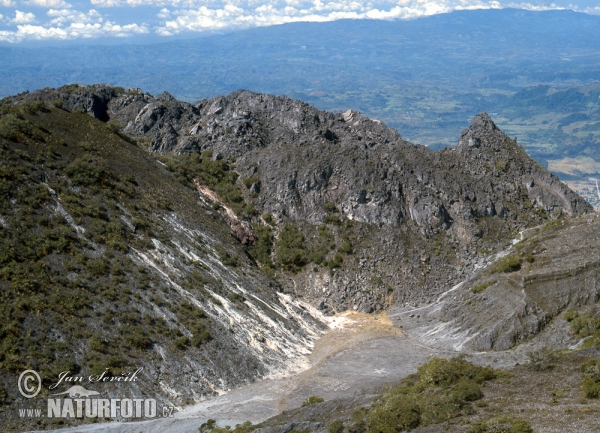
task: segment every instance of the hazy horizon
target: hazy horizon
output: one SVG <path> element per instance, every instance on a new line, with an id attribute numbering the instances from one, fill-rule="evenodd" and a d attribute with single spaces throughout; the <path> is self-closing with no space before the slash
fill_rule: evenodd
<path id="1" fill-rule="evenodd" d="M 457 10 L 514 8 L 532 11 L 559 10 L 570 10 L 587 14 L 600 15 L 600 0 L 583 0 L 572 3 L 565 0 L 549 3 L 539 0 L 524 3 L 474 0 L 314 0 L 135 0 L 0 0 L 0 43 L 16 46 L 25 46 L 47 42 L 91 43 L 136 43 L 165 41 L 293 22 L 323 22 L 344 19 L 365 19 L 386 20 L 411 19 L 445 13 Z"/>

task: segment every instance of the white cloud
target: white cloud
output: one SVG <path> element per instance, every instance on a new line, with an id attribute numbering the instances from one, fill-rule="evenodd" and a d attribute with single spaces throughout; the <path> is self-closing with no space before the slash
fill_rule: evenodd
<path id="1" fill-rule="evenodd" d="M 19 11 L 20 10 L 16 10 L 15 13 L 15 17 L 12 21 L 12 23 L 17 24 L 26 24 L 35 21 L 36 16 L 32 13 Z"/>
<path id="2" fill-rule="evenodd" d="M 600 15 L 600 6 L 595 6 L 597 7 L 589 7 L 585 9 L 582 10 L 582 12 L 589 14 L 596 15 Z"/>
<path id="3" fill-rule="evenodd" d="M 452 7 L 446 1 L 438 2 L 431 0 L 396 0 L 392 1 L 384 0 L 362 3 L 355 0 L 287 0 L 257 5 L 255 8 L 250 7 L 250 0 L 236 0 L 235 3 L 226 3 L 216 9 L 206 5 L 201 5 L 194 8 L 185 7 L 172 11 L 167 15 L 162 12 L 158 16 L 166 21 L 155 29 L 157 34 L 168 36 L 187 31 L 194 31 L 215 30 L 229 28 L 245 28 L 259 26 L 266 26 L 285 23 L 303 21 L 321 22 L 342 19 L 404 19 L 436 14 L 451 11 Z M 160 0 L 126 0 L 130 1 L 162 1 Z M 172 4 L 176 4 L 184 0 L 172 0 Z M 463 3 L 467 0 L 455 0 Z"/>
<path id="4" fill-rule="evenodd" d="M 91 0 L 91 4 L 95 6 L 103 8 L 124 6 L 124 2 L 118 0 Z"/>
<path id="5" fill-rule="evenodd" d="M 102 15 L 94 9 L 89 10 L 87 13 L 65 9 L 54 10 L 56 9 L 51 9 L 46 13 L 51 19 L 49 23 L 54 26 L 62 27 L 68 24 L 79 24 L 77 25 L 85 24 L 102 23 L 103 19 Z"/>
<path id="6" fill-rule="evenodd" d="M 88 11 L 75 11 L 67 0 L 18 0 L 19 4 L 49 8 L 44 21 L 27 11 L 16 11 L 14 19 L 0 16 L 0 21 L 12 24 L 13 28 L 0 28 L 0 40 L 16 42 L 27 39 L 66 39 L 114 36 L 125 36 L 152 31 L 159 35 L 170 36 L 184 32 L 197 32 L 226 29 L 239 29 L 296 22 L 321 22 L 342 19 L 376 19 L 381 20 L 410 19 L 458 10 L 473 9 L 498 9 L 509 7 L 538 11 L 564 8 L 552 3 L 543 5 L 542 0 L 525 0 L 533 3 L 517 1 L 502 3 L 498 0 L 89 0 L 98 9 L 105 8 L 146 6 L 144 18 L 155 22 L 153 27 L 139 22 L 145 19 L 138 17 L 138 23 L 118 23 L 114 17 L 109 22 L 95 8 Z M 600 15 L 600 5 L 579 11 Z M 16 0 L 0 0 L 0 5 L 14 7 Z M 569 9 L 578 10 L 577 6 L 570 5 Z"/>
<path id="7" fill-rule="evenodd" d="M 66 32 L 64 29 L 54 28 L 46 28 L 41 26 L 27 25 L 19 26 L 17 33 L 11 32 L 10 36 L 12 40 L 9 41 L 14 42 L 19 41 L 25 39 L 34 39 L 38 40 L 43 39 L 66 39 Z"/>
<path id="8" fill-rule="evenodd" d="M 514 8 L 523 9 L 531 11 L 539 11 L 559 10 L 563 10 L 566 8 L 557 6 L 553 3 L 549 5 L 534 5 L 530 3 L 509 3 L 503 6 L 509 8 Z"/>
<path id="9" fill-rule="evenodd" d="M 133 23 L 124 25 L 105 20 L 99 12 L 93 9 L 86 13 L 64 9 L 50 9 L 46 14 L 52 19 L 44 25 L 33 25 L 29 23 L 32 19 L 27 14 L 17 11 L 17 15 L 24 21 L 18 24 L 16 31 L 0 30 L 0 41 L 5 41 L 15 43 L 25 40 L 40 40 L 55 39 L 62 40 L 107 37 L 125 37 L 137 34 L 146 34 L 151 31 L 146 24 L 139 24 Z"/>
<path id="10" fill-rule="evenodd" d="M 68 3 L 63 0 L 27 0 L 25 3 L 26 5 L 47 8 L 70 8 L 71 4 Z"/>
<path id="11" fill-rule="evenodd" d="M 155 16 L 159 17 L 157 18 L 166 19 L 171 17 L 171 14 L 169 10 L 165 8 L 164 8 L 160 10 L 160 12 Z"/>
<path id="12" fill-rule="evenodd" d="M 500 9 L 504 7 L 511 7 L 535 11 L 564 9 L 554 4 L 537 5 L 530 3 L 501 3 L 497 0 L 367 0 L 363 1 L 351 0 L 271 0 L 267 2 L 256 0 L 91 0 L 93 1 L 120 1 L 129 5 L 150 4 L 157 6 L 167 4 L 171 7 L 162 11 L 156 16 L 164 21 L 154 29 L 157 34 L 167 36 L 188 31 L 200 32 L 205 30 L 236 29 L 301 21 L 321 22 L 342 19 L 378 19 L 383 20 L 410 19 L 450 12 L 454 10 L 477 9 Z M 600 6 L 593 11 L 600 15 Z"/>
<path id="13" fill-rule="evenodd" d="M 180 7 L 190 7 L 201 2 L 203 0 L 132 0 L 90 0 L 94 6 L 103 7 L 123 7 L 128 6 L 132 7 L 141 6 L 146 6 L 163 7 L 167 6 Z"/>
<path id="14" fill-rule="evenodd" d="M 15 1 L 11 0 L 0 0 L 0 6 L 5 7 L 13 7 L 16 5 Z"/>

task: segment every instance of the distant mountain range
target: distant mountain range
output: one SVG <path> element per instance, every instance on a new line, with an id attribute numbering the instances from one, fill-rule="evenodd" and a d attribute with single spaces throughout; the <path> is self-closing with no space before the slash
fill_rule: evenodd
<path id="1" fill-rule="evenodd" d="M 597 80 L 600 69 L 600 55 L 596 49 L 600 41 L 597 29 L 600 23 L 600 17 L 567 11 L 531 12 L 513 9 L 462 11 L 405 21 L 344 20 L 322 23 L 296 23 L 254 29 L 207 37 L 148 45 L 92 46 L 23 49 L 2 46 L 0 97 L 46 86 L 54 87 L 74 82 L 81 83 L 110 82 L 126 87 L 141 87 L 154 94 L 167 90 L 179 99 L 195 100 L 242 89 L 318 99 L 321 92 L 333 95 L 370 89 L 371 95 L 383 92 L 382 99 L 388 101 L 395 96 L 387 93 L 391 86 L 407 83 L 443 86 L 459 90 L 486 88 L 512 90 L 540 83 L 583 84 Z M 360 102 L 349 108 L 344 100 L 338 102 L 337 108 L 365 109 Z"/>
<path id="2" fill-rule="evenodd" d="M 489 111 L 508 134 L 515 135 L 540 164 L 568 157 L 589 156 L 600 140 L 598 89 L 594 84 L 600 76 L 600 17 L 567 11 L 532 12 L 514 9 L 462 11 L 406 21 L 343 20 L 324 23 L 295 23 L 151 45 L 79 46 L 32 48 L 0 47 L 0 96 L 50 86 L 55 87 L 71 83 L 112 83 L 124 87 L 141 88 L 153 94 L 168 91 L 179 99 L 191 102 L 240 89 L 287 95 L 310 103 L 319 108 L 338 112 L 353 109 L 383 121 L 408 139 L 438 148 L 452 145 L 466 122 L 481 110 Z M 557 90 L 569 91 L 564 94 L 550 95 Z"/>

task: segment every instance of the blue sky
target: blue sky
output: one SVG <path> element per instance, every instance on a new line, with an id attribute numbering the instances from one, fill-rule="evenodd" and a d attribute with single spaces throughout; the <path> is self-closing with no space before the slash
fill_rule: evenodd
<path id="1" fill-rule="evenodd" d="M 408 19 L 465 9 L 504 8 L 511 7 L 532 10 L 569 9 L 581 12 L 600 15 L 600 0 L 581 0 L 574 2 L 559 0 L 553 3 L 537 0 L 521 3 L 490 0 L 286 0 L 0 0 L 0 42 L 17 44 L 35 41 L 78 41 L 87 40 L 100 41 L 113 38 L 144 40 L 179 37 L 301 21 L 328 21 L 345 18 L 396 19 Z"/>

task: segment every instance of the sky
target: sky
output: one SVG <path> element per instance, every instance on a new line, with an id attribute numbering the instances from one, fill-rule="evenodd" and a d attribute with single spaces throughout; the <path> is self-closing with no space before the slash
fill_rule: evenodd
<path id="1" fill-rule="evenodd" d="M 567 9 L 590 14 L 600 15 L 600 0 L 580 0 L 573 2 L 561 0 L 552 3 L 539 0 L 521 3 L 494 0 L 164 0 L 0 0 L 0 43 L 21 44 L 33 41 L 100 41 L 109 39 L 128 40 L 151 40 L 181 37 L 302 21 L 320 22 L 341 19 L 410 19 L 458 10 L 501 8 L 520 8 L 530 10 Z"/>

